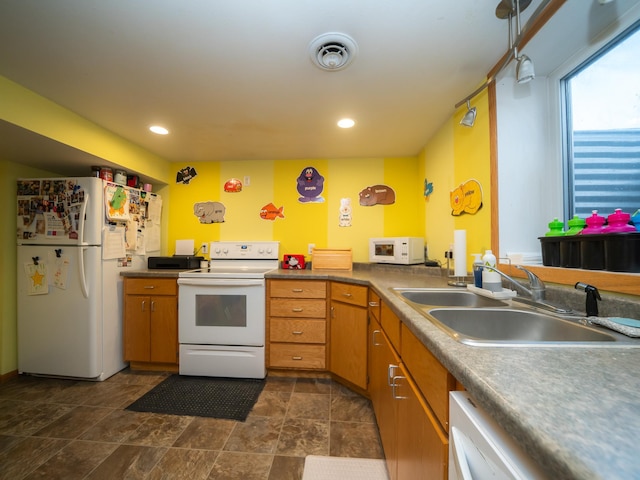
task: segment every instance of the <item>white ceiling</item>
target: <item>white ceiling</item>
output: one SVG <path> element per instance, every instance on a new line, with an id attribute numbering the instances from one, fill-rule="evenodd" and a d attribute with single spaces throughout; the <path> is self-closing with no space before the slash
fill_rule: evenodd
<path id="1" fill-rule="evenodd" d="M 496 17 L 497 0 L 110 0 L 3 0 L 0 4 L 0 74 L 168 160 L 186 163 L 218 160 L 367 157 L 416 155 L 442 123 L 454 113 L 454 105 L 472 91 L 507 50 L 507 22 Z M 343 71 L 323 72 L 312 64 L 306 47 L 319 33 L 342 32 L 352 36 L 360 50 L 354 62 Z M 163 138 L 147 132 L 148 125 L 157 123 L 167 126 L 172 134 Z M 358 122 L 352 130 L 337 129 L 336 120 L 348 115 Z M 4 135 L 3 144 L 14 142 L 11 148 L 17 162 L 23 146 Z M 522 17 L 524 22 L 541 1 L 534 0 Z"/>

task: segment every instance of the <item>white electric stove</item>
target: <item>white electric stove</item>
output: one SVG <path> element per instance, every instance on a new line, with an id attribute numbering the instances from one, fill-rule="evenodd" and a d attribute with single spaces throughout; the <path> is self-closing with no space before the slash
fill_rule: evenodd
<path id="1" fill-rule="evenodd" d="M 279 267 L 279 242 L 210 242 L 210 265 L 208 269 L 200 269 L 181 272 L 178 279 L 179 291 L 179 312 L 180 374 L 202 376 L 246 378 L 262 378 L 266 377 L 265 354 L 265 322 L 266 316 L 265 273 Z"/>

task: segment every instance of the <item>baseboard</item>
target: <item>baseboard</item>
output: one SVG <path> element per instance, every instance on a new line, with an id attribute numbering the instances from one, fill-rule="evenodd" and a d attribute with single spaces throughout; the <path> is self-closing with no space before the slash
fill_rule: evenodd
<path id="1" fill-rule="evenodd" d="M 3 374 L 0 375 L 0 384 L 4 383 L 18 376 L 18 372 L 17 370 L 13 370 L 13 371 Z"/>

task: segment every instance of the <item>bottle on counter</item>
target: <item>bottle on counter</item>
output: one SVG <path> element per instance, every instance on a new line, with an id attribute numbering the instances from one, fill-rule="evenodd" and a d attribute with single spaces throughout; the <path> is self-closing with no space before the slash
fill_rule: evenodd
<path id="1" fill-rule="evenodd" d="M 630 213 L 622 212 L 622 209 L 618 208 L 615 212 L 607 217 L 607 225 L 603 229 L 603 233 L 620 233 L 635 232 L 636 228 L 629 224 L 631 217 Z"/>
<path id="2" fill-rule="evenodd" d="M 591 216 L 586 218 L 587 227 L 583 229 L 581 233 L 585 235 L 594 234 L 598 234 L 603 233 L 604 228 L 605 218 L 599 215 L 597 210 L 593 210 Z"/>
<path id="3" fill-rule="evenodd" d="M 549 231 L 545 233 L 545 236 L 562 236 L 565 234 L 564 229 L 564 223 L 558 220 L 557 216 L 553 221 L 548 224 L 549 230 Z"/>
<path id="4" fill-rule="evenodd" d="M 586 223 L 584 219 L 582 219 L 575 214 L 574 217 L 567 222 L 569 227 L 565 234 L 567 236 L 577 235 L 581 233 L 585 227 Z"/>
<path id="5" fill-rule="evenodd" d="M 482 288 L 482 273 L 483 267 L 482 254 L 478 253 L 475 253 L 471 255 L 474 257 L 473 268 L 474 282 L 474 286 L 478 288 Z"/>
<path id="6" fill-rule="evenodd" d="M 487 268 L 483 268 L 482 273 L 482 288 L 494 292 L 501 292 L 503 289 L 500 275 L 496 272 Z M 486 251 L 482 258 L 483 266 L 496 268 L 496 258 L 491 249 Z"/>

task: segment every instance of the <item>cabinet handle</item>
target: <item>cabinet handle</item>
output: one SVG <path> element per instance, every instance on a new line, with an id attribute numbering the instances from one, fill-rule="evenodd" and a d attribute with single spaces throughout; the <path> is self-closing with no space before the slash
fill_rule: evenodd
<path id="1" fill-rule="evenodd" d="M 369 306 L 371 307 L 375 307 L 379 306 L 379 303 L 374 301 L 370 301 L 372 302 L 369 302 Z"/>
<path id="2" fill-rule="evenodd" d="M 304 333 L 301 331 L 292 331 L 292 334 L 295 335 L 301 335 Z"/>
<path id="3" fill-rule="evenodd" d="M 293 355 L 292 360 L 301 360 L 304 358 L 301 356 L 294 356 Z"/>
<path id="4" fill-rule="evenodd" d="M 142 301 L 141 304 L 141 311 L 144 312 L 145 310 L 145 305 L 146 301 Z"/>
<path id="5" fill-rule="evenodd" d="M 294 312 L 297 312 L 298 313 L 303 311 L 303 308 L 292 308 L 293 313 Z"/>
<path id="6" fill-rule="evenodd" d="M 153 285 L 146 285 L 145 284 L 144 289 L 153 289 L 156 287 Z"/>
<path id="7" fill-rule="evenodd" d="M 401 376 L 394 376 L 393 378 L 393 382 L 391 386 L 392 388 L 392 397 L 399 400 L 408 398 L 409 397 L 398 395 L 396 393 L 396 387 L 399 386 L 396 382 L 397 379 L 404 379 L 407 377 Z"/>
<path id="8" fill-rule="evenodd" d="M 154 312 L 155 312 L 155 301 L 151 301 L 151 311 Z"/>
<path id="9" fill-rule="evenodd" d="M 293 287 L 292 292 L 296 293 L 300 293 L 304 291 L 302 288 L 294 288 Z"/>
<path id="10" fill-rule="evenodd" d="M 388 369 L 388 386 L 393 386 L 392 383 L 392 378 L 395 378 L 395 369 L 397 369 L 399 365 L 389 364 Z"/>
<path id="11" fill-rule="evenodd" d="M 342 295 L 349 298 L 350 297 L 352 297 L 352 294 L 351 293 L 347 293 L 343 292 Z"/>
<path id="12" fill-rule="evenodd" d="M 381 343 L 377 343 L 375 338 L 377 333 L 378 334 L 382 332 L 379 330 L 374 330 L 372 333 L 372 345 L 375 346 L 379 346 L 383 345 Z"/>

